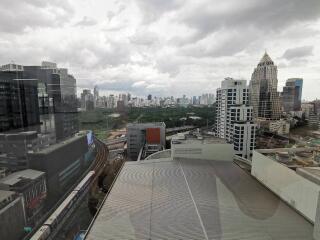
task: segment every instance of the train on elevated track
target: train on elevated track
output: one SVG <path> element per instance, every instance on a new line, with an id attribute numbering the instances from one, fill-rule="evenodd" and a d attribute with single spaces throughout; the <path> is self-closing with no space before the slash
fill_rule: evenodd
<path id="1" fill-rule="evenodd" d="M 73 190 L 61 204 L 51 215 L 38 230 L 32 237 L 31 240 L 44 240 L 48 239 L 51 234 L 58 228 L 58 226 L 68 213 L 71 208 L 72 208 L 74 204 L 86 189 L 91 182 L 94 177 L 95 173 L 95 171 L 90 171 L 83 179 Z"/>

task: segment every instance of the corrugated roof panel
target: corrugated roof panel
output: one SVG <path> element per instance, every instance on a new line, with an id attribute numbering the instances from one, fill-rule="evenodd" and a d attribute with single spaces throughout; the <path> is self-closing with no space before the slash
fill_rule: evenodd
<path id="1" fill-rule="evenodd" d="M 88 234 L 87 239 L 93 240 L 108 239 L 216 239 L 225 240 L 237 239 L 256 240 L 283 239 L 292 240 L 312 240 L 313 226 L 247 173 L 231 162 L 193 159 L 178 159 L 171 161 L 163 161 L 126 163 L 121 172 L 103 207 Z"/>

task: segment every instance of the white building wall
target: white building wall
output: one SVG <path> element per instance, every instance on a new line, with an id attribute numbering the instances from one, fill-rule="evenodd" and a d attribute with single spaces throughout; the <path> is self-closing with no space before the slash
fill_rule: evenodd
<path id="1" fill-rule="evenodd" d="M 233 161 L 234 155 L 233 145 L 231 144 L 216 143 L 214 144 L 204 144 L 200 142 L 198 143 L 193 143 L 187 144 L 189 143 L 181 144 L 173 144 L 171 145 L 172 153 L 172 157 L 175 158 L 194 158 L 207 160 L 226 161 Z"/>
<path id="2" fill-rule="evenodd" d="M 227 78 L 221 83 L 221 87 L 217 91 L 216 123 L 216 132 L 217 137 L 221 138 L 226 139 L 227 142 L 234 143 L 234 149 L 236 150 L 236 154 L 238 154 L 246 158 L 250 158 L 253 149 L 255 145 L 254 143 L 255 141 L 255 128 L 252 132 L 251 127 L 257 127 L 252 122 L 251 124 L 252 118 L 253 107 L 248 106 L 249 100 L 249 90 L 246 84 L 246 80 L 236 80 L 231 78 Z M 244 128 L 244 132 L 239 134 L 238 133 L 235 139 L 235 127 L 236 123 L 239 128 Z M 251 143 L 253 139 L 253 145 Z M 254 133 L 252 136 L 251 132 Z"/>
<path id="3" fill-rule="evenodd" d="M 289 134 L 290 130 L 290 123 L 289 123 L 284 120 L 280 120 L 276 121 L 271 121 L 269 125 L 269 131 L 274 132 L 280 135 L 287 134 Z"/>
<path id="4" fill-rule="evenodd" d="M 240 155 L 245 158 L 250 158 L 250 156 L 252 152 L 255 147 L 255 138 L 256 124 L 250 123 L 251 122 L 247 122 L 245 123 L 238 123 L 234 124 L 234 129 L 236 129 L 234 133 L 234 138 L 233 138 L 235 154 Z"/>
<path id="5" fill-rule="evenodd" d="M 256 151 L 253 152 L 251 175 L 255 177 L 262 183 L 286 202 L 298 211 L 309 220 L 314 223 L 316 215 L 318 198 L 320 191 L 320 186 L 314 183 L 299 175 L 293 170 L 290 169 L 286 166 Z"/>

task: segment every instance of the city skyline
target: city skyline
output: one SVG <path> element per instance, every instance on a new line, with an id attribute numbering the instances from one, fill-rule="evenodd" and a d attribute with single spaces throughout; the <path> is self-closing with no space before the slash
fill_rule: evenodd
<path id="1" fill-rule="evenodd" d="M 74 0 L 64 1 L 55 0 L 39 4 L 39 1 L 10 1 L 10 5 L 2 1 L 4 11 L 2 24 L 0 24 L 0 64 L 6 64 L 11 61 L 20 64 L 32 65 L 45 60 L 53 61 L 70 69 L 78 80 L 79 90 L 96 85 L 100 86 L 102 91 L 126 92 L 158 95 L 199 95 L 205 89 L 209 92 L 214 92 L 225 77 L 241 78 L 249 81 L 252 71 L 266 49 L 278 68 L 278 89 L 282 89 L 287 78 L 304 78 L 304 90 L 302 99 L 311 100 L 317 98 L 317 91 L 313 86 L 319 83 L 320 70 L 318 65 L 320 48 L 315 43 L 320 41 L 320 5 L 318 0 L 277 2 L 271 1 L 231 1 L 217 4 L 204 0 L 199 2 L 189 1 L 148 1 L 142 0 L 122 1 L 95 1 L 94 4 L 88 0 L 79 3 Z M 12 10 L 17 14 L 11 15 Z"/>
<path id="2" fill-rule="evenodd" d="M 180 239 L 235 239 L 320 240 L 320 44 L 320 0 L 224 0 L 80 0 L 0 0 L 0 239 L 13 240 L 33 240 Z"/>

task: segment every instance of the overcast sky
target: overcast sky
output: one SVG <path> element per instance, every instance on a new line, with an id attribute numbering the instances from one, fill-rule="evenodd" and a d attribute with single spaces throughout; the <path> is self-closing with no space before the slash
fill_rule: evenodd
<path id="1" fill-rule="evenodd" d="M 225 77 L 243 78 L 249 81 L 253 70 L 266 50 L 278 66 L 279 91 L 286 79 L 292 77 L 304 77 L 303 98 L 310 100 L 320 96 L 320 0 L 163 0 L 0 0 L 0 64 L 11 62 L 26 65 L 38 65 L 43 59 L 57 62 L 59 67 L 68 67 L 70 71 L 77 79 L 79 90 L 97 85 L 105 92 L 130 92 L 136 95 L 145 95 L 149 93 L 160 96 L 198 95 L 202 93 L 215 91 Z"/>

